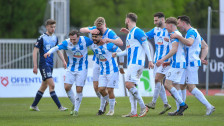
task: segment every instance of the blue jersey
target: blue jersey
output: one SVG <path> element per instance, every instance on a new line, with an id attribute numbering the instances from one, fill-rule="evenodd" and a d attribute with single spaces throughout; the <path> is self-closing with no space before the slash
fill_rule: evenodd
<path id="1" fill-rule="evenodd" d="M 190 28 L 187 32 L 185 37 L 186 39 L 191 38 L 194 40 L 193 44 L 190 46 L 186 46 L 186 56 L 187 66 L 193 67 L 196 66 L 201 66 L 201 61 L 199 57 L 199 55 L 201 51 L 201 41 L 203 40 L 197 30 L 193 28 Z"/>
<path id="2" fill-rule="evenodd" d="M 139 27 L 134 27 L 129 33 L 127 36 L 126 40 L 126 44 L 127 56 L 128 65 L 130 64 L 134 64 L 144 66 L 145 64 L 145 52 L 142 46 L 142 43 L 147 42 L 147 37 L 144 32 L 144 31 L 138 28 Z"/>
<path id="3" fill-rule="evenodd" d="M 88 67 L 88 51 L 87 47 L 93 44 L 93 41 L 89 39 L 90 38 L 84 36 L 80 36 L 79 39 L 78 43 L 75 45 L 72 44 L 72 42 L 70 42 L 70 39 L 67 39 L 60 44 L 58 46 L 60 51 L 61 49 L 66 50 L 66 53 L 68 57 L 67 70 L 70 71 L 79 71 L 86 70 Z"/>
<path id="4" fill-rule="evenodd" d="M 151 39 L 154 38 L 155 44 L 155 50 L 154 59 L 154 63 L 158 62 L 156 61 L 162 59 L 163 57 L 169 53 L 169 42 L 167 42 L 163 39 L 165 38 L 169 38 L 167 29 L 166 28 L 162 28 L 156 27 L 154 28 L 145 34 L 149 37 L 147 38 Z M 169 59 L 165 60 L 165 62 L 169 61 L 167 60 Z"/>
<path id="5" fill-rule="evenodd" d="M 38 38 L 36 43 L 35 46 L 35 47 L 39 48 L 40 58 L 39 62 L 39 66 L 45 67 L 44 66 L 48 67 L 52 67 L 53 69 L 53 53 L 50 57 L 44 58 L 44 54 L 48 52 L 50 49 L 58 44 L 58 40 L 56 36 L 57 35 L 52 34 L 54 35 L 49 36 L 49 35 L 45 33 L 43 34 Z"/>
<path id="6" fill-rule="evenodd" d="M 112 72 L 118 72 L 118 67 L 117 63 L 113 57 L 112 58 L 112 54 L 114 51 L 115 53 L 118 48 L 115 44 L 111 43 L 109 43 L 99 46 L 95 44 L 91 44 L 93 45 L 91 47 L 95 54 L 98 60 L 97 59 L 99 66 L 100 64 L 100 73 L 101 75 L 110 74 Z"/>

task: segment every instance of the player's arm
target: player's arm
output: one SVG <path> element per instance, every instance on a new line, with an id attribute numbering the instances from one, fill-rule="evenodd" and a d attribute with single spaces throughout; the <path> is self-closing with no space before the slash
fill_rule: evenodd
<path id="1" fill-rule="evenodd" d="M 85 27 L 80 29 L 81 34 L 82 33 L 86 33 L 97 34 L 100 32 L 98 31 L 100 30 L 96 29 L 95 25 L 94 27 Z"/>
<path id="2" fill-rule="evenodd" d="M 149 62 L 148 67 L 149 65 L 149 69 L 154 68 L 154 65 L 152 61 L 151 56 L 149 49 L 147 38 L 146 34 L 140 29 L 136 29 L 134 34 L 134 38 L 137 39 L 142 46 L 147 56 Z"/>
<path id="3" fill-rule="evenodd" d="M 105 38 L 101 40 L 105 43 L 109 43 L 109 42 L 113 43 L 118 46 L 123 46 L 123 41 L 119 38 L 121 37 L 118 37 L 114 31 L 110 31 L 108 35 L 108 38 Z"/>
<path id="4" fill-rule="evenodd" d="M 201 58 L 200 58 L 203 64 L 207 65 L 208 63 L 205 59 L 206 55 L 207 57 L 208 51 L 208 46 L 204 40 L 202 38 L 201 45 Z"/>
<path id="5" fill-rule="evenodd" d="M 170 35 L 171 39 L 175 39 L 175 38 L 182 42 L 184 45 L 191 46 L 194 42 L 194 37 L 189 37 L 185 38 L 181 36 L 174 32 L 174 33 Z M 186 36 L 195 36 L 190 34 L 192 33 L 190 33 Z"/>
<path id="6" fill-rule="evenodd" d="M 33 53 L 33 73 L 36 74 L 37 74 L 38 70 L 37 72 L 37 53 L 39 52 L 39 48 L 35 47 L 34 46 Z"/>
<path id="7" fill-rule="evenodd" d="M 63 63 L 64 68 L 66 69 L 67 68 L 67 64 L 64 58 L 63 53 L 59 50 L 58 49 L 57 53 L 59 57 Z"/>
<path id="8" fill-rule="evenodd" d="M 172 48 L 167 55 L 165 55 L 162 59 L 158 60 L 157 61 L 156 65 L 159 66 L 162 64 L 163 64 L 164 61 L 168 59 L 176 53 L 178 48 L 179 43 L 177 42 L 173 42 L 172 44 Z"/>
<path id="9" fill-rule="evenodd" d="M 154 28 L 149 31 L 145 33 L 148 38 L 148 39 L 152 39 L 154 36 L 155 35 L 154 30 L 156 28 Z"/>
<path id="10" fill-rule="evenodd" d="M 124 61 L 124 56 L 119 56 L 119 69 L 121 74 L 124 74 L 125 73 L 123 69 Z M 122 51 L 119 47 L 116 51 L 117 53 L 122 52 Z"/>

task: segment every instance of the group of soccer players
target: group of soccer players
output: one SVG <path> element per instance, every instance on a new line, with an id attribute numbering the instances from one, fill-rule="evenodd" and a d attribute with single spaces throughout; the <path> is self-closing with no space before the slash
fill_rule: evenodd
<path id="1" fill-rule="evenodd" d="M 35 45 L 33 53 L 33 59 L 34 65 L 33 72 L 37 74 L 37 52 L 40 51 L 40 58 L 39 67 L 43 80 L 40 88 L 37 93 L 33 103 L 30 107 L 30 110 L 39 111 L 37 106 L 47 86 L 49 86 L 51 96 L 61 111 L 69 110 L 62 106 L 54 90 L 54 83 L 52 78 L 53 64 L 53 53 L 57 51 L 66 69 L 65 79 L 64 83 L 66 92 L 70 100 L 73 105 L 70 114 L 74 116 L 78 116 L 79 109 L 82 99 L 82 91 L 87 76 L 88 66 L 88 46 L 92 49 L 94 53 L 93 78 L 94 90 L 101 101 L 99 110 L 97 115 L 104 115 L 107 104 L 109 104 L 109 110 L 106 115 L 110 116 L 114 115 L 114 109 L 116 102 L 114 92 L 114 88 L 118 88 L 119 77 L 119 73 L 124 74 L 123 66 L 124 62 L 124 56 L 127 56 L 127 70 L 125 74 L 125 85 L 129 92 L 129 98 L 131 105 L 131 112 L 126 115 L 122 115 L 122 117 L 141 117 L 145 116 L 150 108 L 154 110 L 159 94 L 162 99 L 164 104 L 164 110 L 159 113 L 163 114 L 172 108 L 168 103 L 165 88 L 169 91 L 176 101 L 177 105 L 177 111 L 168 113 L 169 116 L 183 115 L 183 113 L 189 106 L 185 103 L 186 97 L 186 88 L 207 108 L 206 115 L 209 115 L 215 111 L 215 107 L 210 104 L 199 89 L 197 89 L 196 84 L 198 84 L 198 69 L 201 63 L 207 64 L 205 58 L 208 52 L 208 46 L 197 31 L 197 30 L 190 26 L 190 18 L 187 16 L 179 16 L 178 18 L 170 17 L 166 19 L 162 12 L 154 13 L 154 23 L 156 27 L 146 33 L 136 26 L 137 16 L 135 13 L 127 13 L 125 21 L 126 28 L 122 28 L 121 31 L 127 34 L 126 43 L 126 48 L 123 52 L 118 46 L 123 46 L 123 41 L 118 37 L 114 31 L 106 27 L 106 23 L 104 17 L 98 17 L 94 23 L 95 26 L 82 28 L 78 31 L 74 30 L 69 33 L 69 38 L 58 44 L 57 38 L 54 33 L 56 21 L 50 19 L 46 21 L 46 26 L 47 32 L 39 37 Z M 148 104 L 145 104 L 137 88 L 141 75 L 145 65 L 145 54 L 147 57 L 149 70 L 154 68 L 155 84 L 155 88 L 152 101 Z M 152 61 L 147 39 L 151 39 L 154 38 L 156 52 L 155 50 L 154 61 Z M 65 50 L 69 61 L 66 63 L 63 56 L 59 50 Z M 177 27 L 186 32 L 185 38 L 181 34 L 177 29 Z M 76 84 L 76 97 L 71 88 L 73 84 Z M 89 33 L 91 37 L 80 36 L 80 32 L 84 33 Z M 137 102 L 139 103 L 141 110 L 139 114 L 137 114 Z M 119 57 L 119 65 L 114 57 Z M 164 77 L 166 82 L 163 84 Z"/>

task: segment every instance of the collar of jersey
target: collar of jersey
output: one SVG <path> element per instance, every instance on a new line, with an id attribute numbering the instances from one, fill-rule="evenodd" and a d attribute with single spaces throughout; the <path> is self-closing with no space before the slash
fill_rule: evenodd
<path id="1" fill-rule="evenodd" d="M 107 29 L 103 35 L 104 37 L 106 35 L 109 29 L 107 27 Z"/>
<path id="2" fill-rule="evenodd" d="M 136 28 L 134 27 L 135 28 L 131 29 L 130 33 Z"/>
<path id="3" fill-rule="evenodd" d="M 192 26 L 190 29 L 189 28 L 187 32 L 192 29 Z"/>

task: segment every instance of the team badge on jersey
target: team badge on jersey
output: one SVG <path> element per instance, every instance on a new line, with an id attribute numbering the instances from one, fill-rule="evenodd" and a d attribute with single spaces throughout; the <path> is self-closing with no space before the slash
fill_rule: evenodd
<path id="1" fill-rule="evenodd" d="M 76 51 L 73 56 L 76 58 L 82 58 L 83 56 L 81 52 L 80 51 Z"/>
<path id="2" fill-rule="evenodd" d="M 99 56 L 99 60 L 102 61 L 107 61 L 107 60 L 102 54 L 100 55 Z"/>

